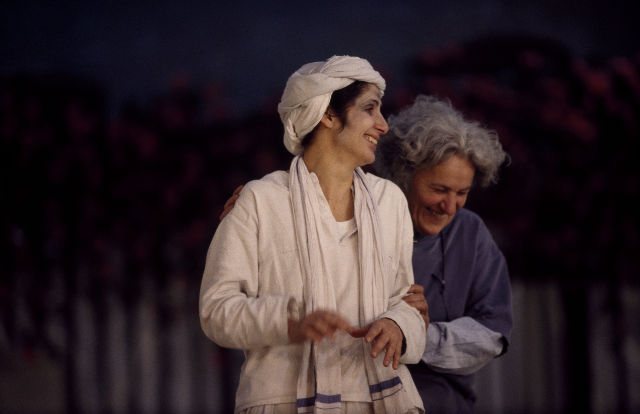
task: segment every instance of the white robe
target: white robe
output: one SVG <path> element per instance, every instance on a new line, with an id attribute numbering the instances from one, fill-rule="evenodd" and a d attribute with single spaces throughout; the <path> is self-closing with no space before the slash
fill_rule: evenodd
<path id="1" fill-rule="evenodd" d="M 296 388 L 302 345 L 289 344 L 287 332 L 287 303 L 292 296 L 299 302 L 303 302 L 301 270 L 297 252 L 288 187 L 288 172 L 277 171 L 245 186 L 231 213 L 220 223 L 209 249 L 200 294 L 200 318 L 202 327 L 207 336 L 221 346 L 245 350 L 246 360 L 242 367 L 236 399 L 236 410 L 263 404 L 291 403 L 296 401 Z M 377 204 L 386 255 L 392 269 L 386 281 L 392 296 L 402 295 L 413 281 L 411 257 L 413 245 L 413 230 L 405 197 L 397 186 L 386 180 L 367 174 Z M 379 317 L 391 318 L 399 325 L 406 339 L 406 350 L 402 357 L 398 372 L 409 397 L 421 407 L 420 399 L 405 364 L 418 362 L 424 349 L 426 333 L 423 321 L 417 310 L 400 301 L 389 301 L 396 304 Z M 335 222 L 327 204 L 322 219 L 328 223 Z M 343 301 L 359 299 L 356 291 L 352 296 L 336 292 Z M 327 256 L 342 257 L 339 244 L 334 241 L 335 253 Z M 321 232 L 328 238 L 333 234 L 331 230 Z M 359 395 L 355 385 L 352 395 Z M 328 263 L 336 263 L 332 258 Z M 335 228 L 328 224 L 327 229 Z"/>

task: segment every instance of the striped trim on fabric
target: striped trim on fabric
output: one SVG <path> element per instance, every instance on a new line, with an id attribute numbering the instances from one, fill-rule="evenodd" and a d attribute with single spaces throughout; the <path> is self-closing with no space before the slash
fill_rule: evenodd
<path id="1" fill-rule="evenodd" d="M 403 385 L 400 377 L 395 377 L 377 384 L 370 385 L 369 389 L 371 394 L 372 400 L 378 400 L 386 398 L 394 394 L 403 389 Z"/>
<path id="2" fill-rule="evenodd" d="M 331 395 L 317 394 L 313 397 L 297 399 L 296 404 L 298 408 L 314 406 L 316 403 L 321 404 L 325 404 L 329 405 L 330 404 L 341 403 L 341 394 Z M 326 408 L 331 408 L 330 406 Z"/>

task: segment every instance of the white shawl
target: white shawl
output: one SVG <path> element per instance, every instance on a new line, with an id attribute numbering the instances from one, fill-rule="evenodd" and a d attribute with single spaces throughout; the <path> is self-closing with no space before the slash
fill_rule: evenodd
<path id="1" fill-rule="evenodd" d="M 321 216 L 319 202 L 310 180 L 310 174 L 301 156 L 296 156 L 291 163 L 289 179 L 295 234 L 302 267 L 304 307 L 305 316 L 319 309 L 336 310 L 336 300 L 331 278 L 319 272 L 322 246 L 319 242 L 318 229 Z M 358 167 L 354 172 L 354 213 L 358 231 L 361 296 L 360 320 L 367 324 L 379 318 L 388 308 L 388 293 L 384 278 L 388 268 L 384 255 L 375 202 L 369 189 L 365 173 Z M 340 351 L 327 340 L 317 344 L 307 341 L 304 345 L 297 389 L 297 403 L 298 413 L 314 413 L 329 409 L 341 411 L 341 376 Z M 375 413 L 404 413 L 415 407 L 402 394 L 403 385 L 401 379 L 393 369 L 382 364 L 382 358 L 370 358 L 371 346 L 362 340 L 366 372 Z"/>

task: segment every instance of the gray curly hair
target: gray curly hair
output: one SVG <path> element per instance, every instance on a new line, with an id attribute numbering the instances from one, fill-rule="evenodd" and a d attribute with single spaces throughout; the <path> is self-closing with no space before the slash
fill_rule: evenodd
<path id="1" fill-rule="evenodd" d="M 404 109 L 396 115 L 390 116 L 388 120 L 389 132 L 382 137 L 378 143 L 374 168 L 379 175 L 396 183 L 406 194 L 416 172 L 420 169 L 436 166 L 454 154 L 467 158 L 475 168 L 474 183 L 484 187 L 497 181 L 498 168 L 509 157 L 502 148 L 496 133 L 482 127 L 476 122 L 468 121 L 448 103 L 431 96 L 419 95 L 412 106 Z"/>

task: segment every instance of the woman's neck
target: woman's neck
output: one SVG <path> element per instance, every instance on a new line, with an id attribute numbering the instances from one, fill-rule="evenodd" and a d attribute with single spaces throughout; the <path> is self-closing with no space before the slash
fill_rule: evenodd
<path id="1" fill-rule="evenodd" d="M 309 171 L 315 173 L 318 178 L 320 186 L 336 221 L 345 221 L 353 218 L 353 194 L 351 189 L 353 182 L 354 171 L 351 167 L 343 165 L 336 161 L 336 157 L 316 151 L 308 151 L 303 154 L 303 159 Z"/>

